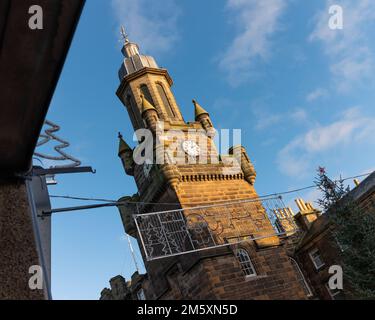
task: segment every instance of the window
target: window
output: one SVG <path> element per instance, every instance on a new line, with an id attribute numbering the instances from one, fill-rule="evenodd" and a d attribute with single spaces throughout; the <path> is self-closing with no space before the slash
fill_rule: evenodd
<path id="1" fill-rule="evenodd" d="M 143 288 L 141 289 L 137 292 L 137 299 L 140 300 L 146 300 L 145 294 Z"/>
<path id="2" fill-rule="evenodd" d="M 165 91 L 163 87 L 160 83 L 157 83 L 156 86 L 159 94 L 162 100 L 168 115 L 169 116 L 173 118 L 175 117 L 175 115 L 168 99 L 166 95 Z"/>
<path id="3" fill-rule="evenodd" d="M 325 264 L 322 259 L 320 253 L 318 249 L 313 249 L 315 250 L 310 251 L 309 255 L 314 265 L 317 270 L 324 266 Z"/>
<path id="4" fill-rule="evenodd" d="M 241 266 L 241 268 L 244 274 L 249 277 L 257 275 L 254 267 L 247 251 L 243 249 L 239 249 L 236 253 L 236 256 Z"/>
<path id="5" fill-rule="evenodd" d="M 303 288 L 305 293 L 307 297 L 311 297 L 313 295 L 311 290 L 298 264 L 293 258 L 290 258 L 290 260 L 295 271 L 297 276 L 297 278 Z"/>
<path id="6" fill-rule="evenodd" d="M 134 110 L 134 104 L 131 96 L 129 94 L 127 97 L 127 104 L 126 102 L 129 111 L 131 120 L 133 124 L 135 127 L 139 127 L 139 123 L 138 118 L 135 113 Z"/>
<path id="7" fill-rule="evenodd" d="M 146 100 L 150 103 L 151 103 L 152 106 L 156 106 L 155 105 L 150 92 L 147 86 L 143 84 L 140 88 L 141 92 L 144 96 Z"/>
<path id="8" fill-rule="evenodd" d="M 276 217 L 275 223 L 276 231 L 281 234 L 284 233 L 285 233 L 284 227 L 282 225 L 279 219 L 277 218 Z"/>
<path id="9" fill-rule="evenodd" d="M 332 300 L 339 300 L 343 299 L 342 290 L 336 289 L 330 289 L 328 283 L 326 284 L 326 288 Z"/>

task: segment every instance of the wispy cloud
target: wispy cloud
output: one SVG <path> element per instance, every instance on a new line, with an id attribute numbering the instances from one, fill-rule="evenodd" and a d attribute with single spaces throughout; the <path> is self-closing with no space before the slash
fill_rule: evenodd
<path id="1" fill-rule="evenodd" d="M 271 47 L 271 37 L 279 28 L 279 19 L 283 12 L 286 6 L 286 0 L 269 0 L 265 1 L 249 0 L 227 0 L 227 9 L 233 14 L 239 30 L 232 43 L 229 45 L 227 50 L 221 58 L 219 65 L 220 69 L 227 74 L 229 82 L 234 85 L 238 85 L 248 79 L 251 74 L 251 68 L 256 59 L 260 59 L 264 60 L 269 56 Z"/>
<path id="2" fill-rule="evenodd" d="M 262 130 L 276 125 L 282 121 L 282 115 L 280 114 L 276 114 L 271 112 L 267 112 L 259 110 L 254 110 L 253 113 L 255 117 L 256 121 L 255 128 L 257 130 Z"/>
<path id="3" fill-rule="evenodd" d="M 320 98 L 322 98 L 328 95 L 328 93 L 326 89 L 321 88 L 317 88 L 311 92 L 306 96 L 306 100 L 309 102 L 312 102 Z"/>
<path id="4" fill-rule="evenodd" d="M 119 25 L 124 25 L 129 33 L 130 39 L 140 43 L 142 51 L 156 53 L 164 52 L 168 51 L 179 37 L 177 25 L 178 17 L 180 16 L 181 10 L 174 0 L 164 0 L 160 1 L 150 0 L 111 0 L 113 11 Z"/>
<path id="5" fill-rule="evenodd" d="M 296 109 L 290 113 L 289 114 L 291 120 L 298 122 L 302 122 L 307 120 L 308 118 L 308 116 L 305 110 L 301 108 L 298 108 Z"/>
<path id="6" fill-rule="evenodd" d="M 324 50 L 330 61 L 330 71 L 333 75 L 336 87 L 340 91 L 348 91 L 356 84 L 362 81 L 374 73 L 374 55 L 370 48 L 367 44 L 373 35 L 373 23 L 375 20 L 375 2 L 372 0 L 358 0 L 354 1 L 342 0 L 340 1 L 326 0 L 326 8 L 315 17 L 315 27 L 309 38 L 310 41 L 317 41 L 323 44 Z M 328 26 L 329 16 L 328 11 L 329 5 L 338 4 L 343 7 L 344 25 L 342 30 L 331 30 Z"/>
<path id="7" fill-rule="evenodd" d="M 267 129 L 271 127 L 275 127 L 281 123 L 286 121 L 289 123 L 294 122 L 297 124 L 303 122 L 307 120 L 308 116 L 305 110 L 301 108 L 296 108 L 291 111 L 283 113 L 277 113 L 268 111 L 263 107 L 261 108 L 257 107 L 253 107 L 252 111 L 256 122 L 254 128 L 257 130 L 263 130 Z"/>
<path id="8" fill-rule="evenodd" d="M 366 117 L 360 114 L 360 108 L 352 108 L 344 112 L 338 120 L 325 126 L 320 125 L 295 138 L 284 147 L 278 154 L 278 165 L 281 172 L 289 176 L 297 177 L 302 176 L 310 169 L 311 161 L 314 155 L 319 155 L 324 152 L 329 151 L 332 155 L 333 149 L 342 146 L 349 146 L 356 144 L 374 141 L 371 137 L 375 136 L 375 117 Z"/>

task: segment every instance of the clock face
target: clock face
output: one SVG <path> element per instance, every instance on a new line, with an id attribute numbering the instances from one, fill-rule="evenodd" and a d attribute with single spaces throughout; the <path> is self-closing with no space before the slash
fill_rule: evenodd
<path id="1" fill-rule="evenodd" d="M 200 153 L 200 148 L 195 141 L 187 140 L 182 143 L 182 147 L 184 151 L 185 152 L 189 155 L 193 157 L 195 157 L 199 155 Z"/>
<path id="2" fill-rule="evenodd" d="M 152 169 L 152 164 L 145 162 L 143 166 L 143 171 L 145 176 L 148 177 L 149 177 L 151 169 Z"/>

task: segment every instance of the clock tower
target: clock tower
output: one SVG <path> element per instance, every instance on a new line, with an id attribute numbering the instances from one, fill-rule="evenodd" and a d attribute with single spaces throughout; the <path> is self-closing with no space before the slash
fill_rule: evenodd
<path id="1" fill-rule="evenodd" d="M 132 290 L 139 292 L 133 296 L 151 299 L 303 299 L 307 296 L 287 254 L 284 240 L 276 230 L 254 188 L 256 172 L 244 147 L 236 146 L 229 149 L 226 155 L 220 155 L 215 145 L 215 131 L 210 115 L 197 101 L 193 100 L 195 119 L 191 122 L 185 122 L 171 89 L 173 81 L 167 70 L 159 67 L 153 57 L 141 54 L 137 44 L 130 41 L 124 31 L 124 45 L 122 49 L 124 60 L 119 71 L 120 84 L 117 95 L 126 108 L 138 139 L 138 145 L 134 150 L 119 135 L 119 155 L 126 173 L 134 177 L 138 191 L 135 195 L 119 199 L 119 209 L 126 233 L 138 240 L 147 271 L 147 275 L 139 276 L 131 282 Z M 188 229 L 194 224 L 200 226 L 200 243 Z M 181 234 L 189 231 L 189 245 L 182 244 Z M 163 224 L 163 241 L 155 232 Z M 151 218 L 157 220 L 158 226 L 151 223 Z M 171 216 L 175 213 L 179 215 L 179 220 Z M 163 220 L 166 213 L 169 218 Z"/>

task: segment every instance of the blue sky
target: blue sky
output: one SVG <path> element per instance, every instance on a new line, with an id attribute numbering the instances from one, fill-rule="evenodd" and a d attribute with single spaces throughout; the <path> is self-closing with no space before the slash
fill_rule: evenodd
<path id="1" fill-rule="evenodd" d="M 132 177 L 126 176 L 117 155 L 117 132 L 121 131 L 130 143 L 133 132 L 125 109 L 114 94 L 119 84 L 117 73 L 122 59 L 119 26 L 124 23 L 132 40 L 138 42 L 142 52 L 155 56 L 159 65 L 168 69 L 175 82 L 173 90 L 186 121 L 193 120 L 192 98 L 196 98 L 209 112 L 216 128 L 241 129 L 243 143 L 257 170 L 256 190 L 261 194 L 283 191 L 312 184 L 317 166 L 325 166 L 332 177 L 357 175 L 375 169 L 375 109 L 373 103 L 375 96 L 375 45 L 372 39 L 375 21 L 375 4 L 372 0 L 325 1 L 270 0 L 266 1 L 240 0 L 114 0 L 108 1 L 88 0 L 81 19 L 47 117 L 61 126 L 60 136 L 71 142 L 69 152 L 97 170 L 97 174 L 82 174 L 58 176 L 58 186 L 50 186 L 50 194 L 116 199 L 137 192 Z M 93 210 L 56 214 L 53 218 L 52 291 L 54 299 L 97 299 L 111 277 L 122 273 L 128 280 L 135 269 L 116 207 Z M 335 31 L 328 29 L 328 6 L 333 3 L 342 5 L 344 10 L 344 29 Z M 55 208 L 88 203 L 72 200 L 55 199 L 51 202 Z M 292 195 L 284 200 L 289 204 L 294 197 L 305 197 L 307 201 L 317 199 L 315 190 Z"/>

